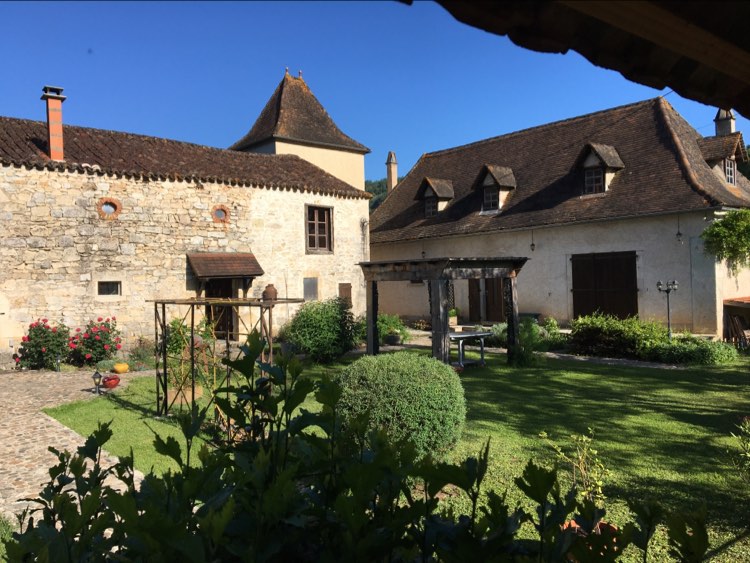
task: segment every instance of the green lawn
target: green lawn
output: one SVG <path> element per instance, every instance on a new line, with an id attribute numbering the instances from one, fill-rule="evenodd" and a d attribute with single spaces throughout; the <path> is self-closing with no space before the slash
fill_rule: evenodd
<path id="1" fill-rule="evenodd" d="M 508 488 L 510 501 L 522 500 L 513 483 L 530 457 L 552 465 L 555 454 L 537 435 L 544 430 L 563 447 L 570 443 L 569 435 L 586 433 L 588 426 L 595 430 L 595 447 L 611 474 L 607 480 L 608 518 L 616 523 L 625 521 L 629 514 L 623 499 L 653 497 L 669 508 L 696 509 L 703 503 L 707 504 L 714 561 L 750 561 L 750 540 L 740 537 L 750 522 L 750 495 L 747 487 L 740 483 L 729 464 L 727 450 L 734 446 L 730 435 L 740 417 L 750 413 L 750 397 L 747 391 L 749 360 L 729 368 L 702 368 L 679 370 L 610 366 L 576 361 L 548 360 L 542 367 L 516 370 L 505 366 L 505 357 L 490 354 L 487 368 L 467 368 L 462 375 L 468 407 L 467 424 L 455 457 L 476 455 L 487 438 L 491 437 L 491 467 L 487 487 L 502 491 Z M 94 428 L 97 420 L 114 419 L 114 437 L 107 449 L 114 454 L 126 454 L 132 446 L 136 453 L 136 466 L 147 471 L 152 466 L 159 472 L 170 466 L 151 449 L 152 431 L 178 436 L 179 432 L 174 423 L 153 420 L 153 379 L 134 380 L 129 387 L 106 399 L 76 403 L 48 410 L 49 414 L 84 435 Z M 331 366 L 310 366 L 304 373 L 313 378 L 341 369 L 340 364 Z M 659 533 L 651 561 L 666 559 L 664 535 Z M 463 499 L 457 498 L 450 501 L 460 507 Z"/>

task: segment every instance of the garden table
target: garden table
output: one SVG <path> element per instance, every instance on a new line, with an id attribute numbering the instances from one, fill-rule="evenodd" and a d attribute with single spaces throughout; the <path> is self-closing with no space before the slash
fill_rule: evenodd
<path id="1" fill-rule="evenodd" d="M 474 332 L 453 332 L 449 333 L 449 340 L 458 342 L 458 366 L 463 368 L 467 364 L 474 364 L 478 362 L 466 362 L 464 358 L 465 356 L 465 345 L 468 341 L 479 340 L 480 344 L 480 351 L 481 359 L 479 363 L 483 366 L 485 365 L 484 354 L 484 340 L 486 337 L 493 336 L 491 332 L 476 331 Z"/>

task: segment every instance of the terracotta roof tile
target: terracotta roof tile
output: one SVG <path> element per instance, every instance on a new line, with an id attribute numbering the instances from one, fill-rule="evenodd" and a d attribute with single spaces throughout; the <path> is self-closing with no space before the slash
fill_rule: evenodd
<path id="1" fill-rule="evenodd" d="M 490 232 L 704 209 L 720 205 L 750 207 L 750 182 L 739 174 L 737 186 L 731 186 L 719 178 L 706 163 L 698 144 L 700 135 L 682 119 L 665 100 L 657 98 L 424 155 L 371 216 L 371 241 L 376 243 L 483 232 Z M 583 170 L 576 164 L 582 150 L 592 143 L 614 147 L 625 168 L 615 175 L 607 192 L 600 196 L 582 196 Z M 512 169 L 517 185 L 500 214 L 481 215 L 482 191 L 474 189 L 479 174 L 487 162 Z M 414 199 L 425 177 L 451 180 L 455 196 L 437 217 L 425 218 L 422 205 Z"/>
<path id="2" fill-rule="evenodd" d="M 188 261 L 195 275 L 199 279 L 233 278 L 254 277 L 262 276 L 264 272 L 254 255 L 249 253 L 202 252 L 204 253 L 191 253 L 187 254 Z"/>
<path id="3" fill-rule="evenodd" d="M 153 179 L 165 179 L 209 181 L 235 185 L 287 188 L 355 198 L 370 198 L 369 194 L 350 185 L 295 155 L 270 155 L 247 153 L 214 148 L 160 138 L 67 125 L 63 126 L 65 160 L 61 162 L 52 161 L 47 157 L 46 122 L 0 117 L 0 164 L 42 168 L 145 177 Z"/>
<path id="4" fill-rule="evenodd" d="M 229 149 L 241 151 L 247 150 L 273 139 L 297 141 L 302 143 L 343 149 L 364 154 L 371 152 L 368 148 L 343 133 L 336 125 L 325 109 L 315 97 L 302 78 L 295 78 L 286 73 L 251 129 L 244 137 L 232 145 Z"/>

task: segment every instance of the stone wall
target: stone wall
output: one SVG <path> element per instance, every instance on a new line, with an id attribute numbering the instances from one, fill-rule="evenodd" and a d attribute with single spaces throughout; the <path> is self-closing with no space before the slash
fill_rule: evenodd
<path id="1" fill-rule="evenodd" d="M 255 280 L 247 296 L 259 298 L 265 285 L 274 283 L 280 297 L 303 298 L 303 278 L 318 277 L 319 300 L 338 295 L 338 283 L 351 283 L 354 314 L 362 314 L 365 305 L 364 284 L 358 262 L 369 259 L 367 233 L 368 199 L 347 199 L 305 191 L 259 187 L 247 188 L 206 182 L 152 181 L 92 173 L 58 172 L 4 166 L 0 168 L 0 322 L 0 353 L 6 356 L 16 348 L 29 323 L 39 317 L 60 320 L 70 327 L 82 326 L 90 318 L 115 315 L 126 339 L 141 335 L 154 338 L 153 306 L 147 300 L 196 297 L 198 286 L 186 261 L 187 252 L 253 252 L 266 274 Z M 305 204 L 333 208 L 334 253 L 328 254 L 306 254 Z M 97 295 L 100 281 L 121 282 L 122 295 Z M 275 327 L 282 325 L 299 307 L 282 305 L 274 310 Z M 115 219 L 103 217 L 99 210 L 104 197 L 121 206 Z M 211 211 L 220 204 L 230 215 L 226 223 L 215 221 Z M 256 319 L 250 314 L 245 323 L 251 327 Z"/>

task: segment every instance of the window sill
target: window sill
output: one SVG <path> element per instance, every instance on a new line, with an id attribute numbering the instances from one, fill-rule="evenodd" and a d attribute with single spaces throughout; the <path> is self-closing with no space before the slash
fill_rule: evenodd
<path id="1" fill-rule="evenodd" d="M 603 192 L 590 194 L 583 194 L 579 196 L 579 199 L 591 199 L 604 197 L 608 195 L 607 191 Z"/>
<path id="2" fill-rule="evenodd" d="M 306 254 L 313 255 L 330 255 L 334 254 L 334 251 L 330 250 L 310 249 L 306 249 Z"/>
<path id="3" fill-rule="evenodd" d="M 499 215 L 500 213 L 500 209 L 495 209 L 497 210 L 483 210 L 479 212 L 480 217 L 481 216 L 490 216 Z"/>

